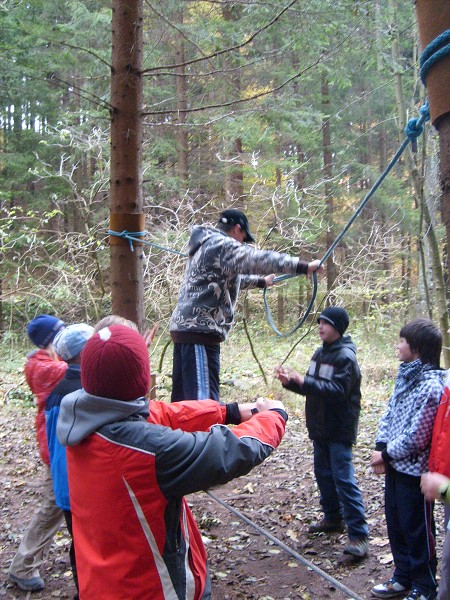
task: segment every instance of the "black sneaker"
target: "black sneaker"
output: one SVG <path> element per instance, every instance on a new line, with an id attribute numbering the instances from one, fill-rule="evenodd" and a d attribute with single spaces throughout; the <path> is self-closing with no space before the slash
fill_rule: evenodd
<path id="1" fill-rule="evenodd" d="M 436 593 L 435 593 L 431 595 L 426 595 L 424 594 L 420 591 L 416 589 L 412 589 L 408 596 L 403 600 L 434 600 L 436 597 Z"/>
<path id="2" fill-rule="evenodd" d="M 323 517 L 320 521 L 311 523 L 308 529 L 309 533 L 315 533 L 326 532 L 324 533 L 338 532 L 343 533 L 345 530 L 345 525 L 342 520 L 336 521 L 331 521 Z"/>
<path id="3" fill-rule="evenodd" d="M 392 598 L 403 597 L 408 592 L 408 588 L 404 586 L 393 577 L 384 583 L 378 584 L 371 589 L 372 596 L 379 598 Z"/>

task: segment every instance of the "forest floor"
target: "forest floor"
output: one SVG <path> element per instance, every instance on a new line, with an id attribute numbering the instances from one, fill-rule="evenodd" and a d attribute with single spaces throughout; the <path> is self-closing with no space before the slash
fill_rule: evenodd
<path id="1" fill-rule="evenodd" d="M 214 490 L 213 494 L 281 541 L 300 556 L 300 560 L 273 542 L 218 503 L 206 493 L 191 495 L 188 499 L 205 539 L 215 600 L 242 599 L 255 600 L 369 598 L 372 585 L 389 577 L 392 570 L 392 559 L 387 538 L 383 508 L 383 485 L 381 479 L 370 473 L 368 463 L 376 426 L 381 408 L 368 405 L 361 423 L 358 444 L 355 448 L 355 466 L 366 504 L 370 533 L 370 555 L 364 560 L 353 563 L 343 559 L 342 551 L 346 541 L 346 534 L 307 534 L 309 522 L 320 518 L 319 501 L 313 474 L 311 442 L 307 439 L 302 409 L 292 410 L 286 435 L 281 445 L 268 460 L 249 474 Z M 42 468 L 37 456 L 34 435 L 34 409 L 19 403 L 7 402 L 0 405 L 0 466 L 1 470 L 0 509 L 1 528 L 0 539 L 1 564 L 0 597 L 8 600 L 28 598 L 38 599 L 73 598 L 75 590 L 71 576 L 68 553 L 69 541 L 67 531 L 62 527 L 55 540 L 41 574 L 47 584 L 44 590 L 33 594 L 21 591 L 7 581 L 7 569 L 20 541 L 20 537 L 39 501 Z M 436 509 L 438 551 L 440 556 L 442 538 L 442 506 Z M 336 582 L 351 590 L 351 594 L 344 592 Z"/>

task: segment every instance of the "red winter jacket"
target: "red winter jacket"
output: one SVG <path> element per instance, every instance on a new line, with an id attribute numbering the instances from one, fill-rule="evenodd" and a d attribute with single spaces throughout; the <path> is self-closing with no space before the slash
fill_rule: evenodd
<path id="1" fill-rule="evenodd" d="M 43 461 L 46 465 L 50 464 L 49 454 L 46 431 L 45 414 L 46 399 L 55 386 L 64 378 L 68 363 L 52 358 L 45 349 L 39 349 L 27 355 L 27 360 L 25 364 L 24 371 L 27 383 L 35 398 L 37 409 L 35 420 L 35 425 L 38 448 L 40 454 Z"/>
<path id="2" fill-rule="evenodd" d="M 429 461 L 429 471 L 440 473 L 450 478 L 450 385 L 450 371 L 447 376 L 434 424 Z"/>
<path id="3" fill-rule="evenodd" d="M 143 401 L 125 402 L 91 396 L 81 390 L 68 395 L 62 400 L 57 430 L 59 441 L 66 446 L 73 530 L 77 562 L 80 600 L 205 600 L 211 597 L 206 554 L 199 529 L 183 496 L 220 484 L 247 473 L 266 458 L 280 442 L 285 430 L 285 420 L 278 411 L 264 411 L 232 429 L 223 425 L 226 419 L 226 408 L 213 401 L 187 401 L 171 404 Z"/>

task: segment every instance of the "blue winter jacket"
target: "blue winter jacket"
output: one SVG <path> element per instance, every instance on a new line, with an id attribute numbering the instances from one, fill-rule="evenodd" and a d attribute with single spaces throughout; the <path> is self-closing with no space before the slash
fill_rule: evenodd
<path id="1" fill-rule="evenodd" d="M 77 364 L 68 366 L 64 379 L 60 381 L 47 398 L 46 403 L 46 427 L 50 458 L 50 465 L 53 483 L 54 493 L 57 506 L 66 511 L 70 511 L 70 506 L 68 480 L 66 458 L 66 449 L 60 443 L 56 434 L 56 428 L 62 399 L 66 395 L 82 388 L 80 365 Z"/>

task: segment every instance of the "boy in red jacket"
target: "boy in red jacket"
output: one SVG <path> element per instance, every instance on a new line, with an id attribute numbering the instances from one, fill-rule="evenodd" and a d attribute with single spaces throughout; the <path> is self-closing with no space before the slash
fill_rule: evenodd
<path id="1" fill-rule="evenodd" d="M 441 571 L 437 600 L 450 600 L 450 531 L 449 527 L 450 515 L 450 370 L 447 375 L 442 396 L 438 408 L 433 430 L 429 463 L 429 473 L 422 475 L 421 482 L 422 492 L 428 501 L 440 500 L 444 502 L 444 523 L 446 534 L 442 550 Z"/>
<path id="2" fill-rule="evenodd" d="M 281 402 L 269 400 L 261 403 L 221 405 L 214 400 L 186 401 L 170 404 L 145 399 L 150 385 L 150 365 L 146 343 L 139 333 L 123 325 L 114 325 L 100 330 L 88 341 L 81 356 L 82 389 L 65 396 L 61 403 L 57 431 L 59 442 L 66 446 L 70 497 L 81 600 L 153 599 L 206 600 L 212 597 L 206 555 L 200 532 L 184 496 L 220 484 L 247 473 L 271 454 L 283 437 L 287 415 Z M 225 424 L 236 424 L 232 430 Z"/>
<path id="3" fill-rule="evenodd" d="M 32 518 L 23 536 L 18 550 L 10 566 L 8 573 L 9 580 L 15 583 L 22 589 L 28 591 L 35 591 L 42 590 L 45 584 L 39 573 L 39 567 L 44 562 L 46 554 L 54 536 L 62 523 L 63 515 L 61 509 L 56 506 L 53 491 L 53 487 L 49 464 L 49 455 L 46 432 L 45 415 L 45 401 L 51 391 L 64 376 L 68 365 L 58 358 L 52 347 L 53 340 L 57 333 L 65 327 L 64 322 L 53 316 L 42 314 L 33 319 L 27 326 L 28 337 L 39 348 L 28 355 L 24 370 L 27 382 L 35 397 L 37 409 L 35 424 L 38 447 L 41 458 L 45 465 L 45 474 L 42 486 L 43 494 L 41 504 Z"/>

